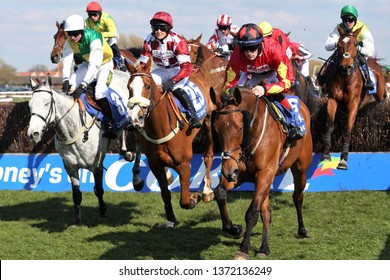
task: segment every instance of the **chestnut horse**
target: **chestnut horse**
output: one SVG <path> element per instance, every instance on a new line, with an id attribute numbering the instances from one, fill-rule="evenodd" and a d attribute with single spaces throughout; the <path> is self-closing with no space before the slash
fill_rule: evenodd
<path id="1" fill-rule="evenodd" d="M 224 84 L 226 77 L 226 69 L 227 61 L 221 57 L 215 54 L 212 50 L 208 49 L 205 45 L 200 42 L 202 37 L 202 34 L 196 39 L 191 39 L 187 41 L 190 51 L 191 63 L 194 64 L 194 71 L 197 71 L 208 80 L 210 84 L 214 91 L 218 93 L 222 93 Z"/>
<path id="2" fill-rule="evenodd" d="M 331 136 L 333 132 L 336 112 L 340 107 L 347 111 L 347 116 L 343 136 L 344 145 L 340 157 L 340 161 L 337 167 L 338 169 L 347 170 L 348 166 L 347 162 L 351 137 L 351 133 L 355 122 L 358 110 L 368 102 L 370 97 L 363 88 L 364 81 L 360 70 L 357 57 L 358 53 L 358 41 L 357 36 L 362 28 L 358 29 L 354 32 L 345 32 L 342 28 L 338 27 L 340 35 L 334 57 L 334 65 L 329 69 L 328 78 L 326 84 L 326 92 L 328 93 L 327 110 L 327 129 L 324 138 L 324 151 L 321 160 L 331 160 L 330 154 L 331 148 Z M 377 88 L 374 96 L 377 101 L 383 101 L 386 95 L 385 84 L 384 77 L 381 68 L 376 59 L 368 58 L 368 64 L 375 76 L 377 83 Z"/>
<path id="3" fill-rule="evenodd" d="M 271 218 L 271 213 L 269 195 L 271 185 L 275 176 L 285 172 L 290 168 L 294 179 L 293 201 L 295 206 L 298 220 L 298 237 L 307 238 L 307 231 L 304 226 L 302 214 L 303 192 L 306 185 L 306 173 L 312 161 L 312 139 L 310 129 L 310 114 L 304 103 L 300 102 L 301 111 L 307 132 L 302 139 L 291 142 L 286 142 L 286 135 L 281 129 L 280 123 L 274 119 L 270 113 L 270 109 L 264 97 L 260 98 L 254 95 L 251 89 L 243 87 L 237 87 L 232 94 L 223 96 L 214 95 L 211 91 L 211 99 L 217 106 L 213 126 L 218 136 L 219 143 L 222 149 L 222 163 L 220 181 L 214 192 L 220 211 L 223 229 L 230 236 L 236 238 L 244 236 L 240 246 L 240 251 L 235 255 L 235 259 L 249 259 L 250 242 L 252 231 L 258 221 L 259 212 L 263 223 L 262 244 L 256 255 L 260 256 L 269 255 L 269 234 Z M 246 229 L 244 234 L 241 225 L 233 224 L 228 214 L 227 203 L 227 191 L 238 187 L 245 182 L 254 182 L 255 186 L 252 201 L 245 215 Z"/>
<path id="4" fill-rule="evenodd" d="M 67 35 L 64 29 L 64 20 L 61 24 L 57 21 L 56 20 L 57 31 L 55 35 L 53 36 L 54 40 L 54 45 L 51 52 L 50 56 L 51 62 L 57 64 L 61 60 L 63 53 L 64 46 L 67 38 Z M 121 55 L 125 58 L 126 62 L 132 64 L 136 62 L 137 61 L 137 57 L 130 51 L 125 49 L 120 49 Z"/>
<path id="5" fill-rule="evenodd" d="M 130 69 L 131 76 L 128 82 L 128 87 L 130 94 L 129 106 L 132 110 L 131 119 L 134 126 L 140 132 L 138 140 L 148 160 L 148 164 L 159 184 L 164 205 L 167 222 L 167 227 L 174 227 L 177 221 L 171 203 L 171 194 L 169 189 L 164 167 L 173 168 L 179 175 L 181 189 L 180 206 L 185 209 L 193 209 L 200 199 L 200 195 L 189 192 L 190 184 L 191 168 L 190 166 L 193 154 L 192 143 L 200 128 L 191 128 L 184 120 L 170 94 L 166 92 L 162 92 L 161 86 L 156 84 L 151 75 L 151 58 L 147 64 L 141 64 L 136 68 Z M 201 120 L 206 128 L 208 133 L 204 145 L 206 149 L 204 155 L 204 161 L 206 168 L 205 181 L 203 192 L 203 201 L 211 201 L 213 198 L 213 191 L 211 188 L 211 175 L 210 171 L 213 158 L 213 145 L 211 129 L 211 113 L 214 108 L 211 102 L 209 93 L 210 87 L 206 81 L 197 73 L 192 73 L 189 80 L 199 86 L 206 103 L 206 114 Z"/>

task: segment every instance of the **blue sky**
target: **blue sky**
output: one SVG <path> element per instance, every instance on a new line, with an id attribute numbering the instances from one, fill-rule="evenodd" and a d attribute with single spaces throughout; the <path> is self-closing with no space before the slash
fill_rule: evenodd
<path id="1" fill-rule="evenodd" d="M 127 36 L 134 35 L 144 38 L 150 30 L 149 21 L 156 11 L 167 11 L 172 15 L 174 24 L 174 31 L 182 34 L 187 38 L 195 38 L 203 33 L 202 42 L 206 43 L 213 31 L 218 16 L 222 13 L 232 16 L 233 24 L 240 25 L 247 23 L 258 23 L 262 21 L 269 21 L 274 27 L 278 27 L 287 32 L 291 32 L 290 40 L 302 43 L 313 53 L 314 58 L 320 57 L 327 58 L 332 54 L 324 50 L 324 44 L 328 35 L 339 21 L 340 9 L 347 4 L 352 4 L 356 6 L 359 12 L 359 19 L 365 23 L 374 36 L 377 57 L 382 59 L 381 64 L 385 65 L 390 64 L 390 4 L 389 0 L 353 1 L 349 2 L 333 0 L 327 1 L 299 0 L 289 1 L 231 0 L 217 1 L 207 0 L 185 1 L 176 0 L 170 1 L 96 0 L 103 6 L 103 10 L 111 14 L 116 22 L 119 33 Z M 85 9 L 89 1 L 71 0 L 0 0 L 1 22 L 0 58 L 20 71 L 26 71 L 35 65 L 40 64 L 46 65 L 49 69 L 53 69 L 57 66 L 52 64 L 49 57 L 54 42 L 53 36 L 56 31 L 55 22 L 60 21 L 73 14 L 79 14 L 86 17 Z"/>

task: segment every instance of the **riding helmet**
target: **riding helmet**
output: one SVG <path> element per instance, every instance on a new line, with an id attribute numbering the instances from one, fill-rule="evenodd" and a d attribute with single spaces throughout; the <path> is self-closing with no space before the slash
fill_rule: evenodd
<path id="1" fill-rule="evenodd" d="M 230 16 L 225 14 L 221 14 L 218 18 L 216 24 L 219 27 L 227 26 L 231 26 L 232 22 L 231 18 Z"/>
<path id="2" fill-rule="evenodd" d="M 356 8 L 352 5 L 348 5 L 344 6 L 341 10 L 341 12 L 340 17 L 343 18 L 345 16 L 351 16 L 351 15 L 355 17 L 356 18 L 358 18 L 358 12 Z"/>
<path id="3" fill-rule="evenodd" d="M 263 36 L 261 32 L 259 27 L 255 24 L 251 23 L 247 24 L 244 24 L 240 29 L 237 34 L 237 43 L 241 46 L 251 46 L 260 45 L 263 40 Z"/>
<path id="4" fill-rule="evenodd" d="M 164 24 L 168 25 L 171 30 L 173 27 L 173 21 L 171 16 L 169 13 L 161 11 L 162 12 L 157 12 L 150 21 L 150 24 L 153 25 L 160 25 Z"/>
<path id="5" fill-rule="evenodd" d="M 83 17 L 79 15 L 72 15 L 67 18 L 66 17 L 64 28 L 65 31 L 70 31 L 83 30 L 85 26 L 85 22 Z"/>
<path id="6" fill-rule="evenodd" d="M 101 6 L 98 2 L 93 1 L 91 2 L 87 5 L 86 12 L 100 12 L 102 11 L 102 7 Z"/>

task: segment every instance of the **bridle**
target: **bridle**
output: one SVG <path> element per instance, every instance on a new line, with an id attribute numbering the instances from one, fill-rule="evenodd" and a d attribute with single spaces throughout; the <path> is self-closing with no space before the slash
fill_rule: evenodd
<path id="1" fill-rule="evenodd" d="M 354 71 L 357 66 L 356 57 L 353 57 L 348 51 L 344 52 L 341 52 L 339 45 L 335 54 L 335 61 L 339 61 L 340 74 L 349 76 Z M 353 64 L 346 67 L 345 67 L 340 63 L 345 59 L 349 59 L 352 58 L 353 60 Z M 351 37 L 356 38 L 356 35 L 352 33 L 344 33 L 344 34 L 340 36 L 339 41 L 341 41 L 346 37 Z M 358 42 L 357 41 L 354 47 L 356 48 L 358 46 Z M 340 56 L 341 53 L 341 58 Z"/>
<path id="2" fill-rule="evenodd" d="M 51 97 L 50 106 L 49 110 L 46 116 L 47 117 L 45 117 L 40 114 L 35 112 L 31 113 L 31 116 L 35 116 L 41 119 L 45 124 L 43 127 L 42 132 L 46 132 L 50 127 L 54 127 L 58 125 L 62 120 L 72 109 L 76 103 L 77 101 L 74 102 L 72 106 L 68 109 L 62 117 L 52 123 L 49 123 L 50 117 L 51 119 L 53 112 L 54 114 L 56 113 L 56 109 L 55 102 L 52 91 L 46 90 L 37 90 L 33 93 L 44 92 L 49 93 Z"/>

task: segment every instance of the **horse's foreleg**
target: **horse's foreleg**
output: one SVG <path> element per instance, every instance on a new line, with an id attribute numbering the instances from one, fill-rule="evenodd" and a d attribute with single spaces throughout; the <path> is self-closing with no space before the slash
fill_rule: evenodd
<path id="1" fill-rule="evenodd" d="M 217 202 L 220 212 L 220 214 L 222 222 L 222 229 L 227 233 L 229 237 L 235 238 L 239 238 L 241 237 L 243 233 L 242 226 L 240 225 L 234 225 L 231 220 L 228 213 L 227 206 L 227 191 L 225 187 L 220 183 L 214 190 L 215 198 Z"/>
<path id="2" fill-rule="evenodd" d="M 181 208 L 186 209 L 193 209 L 200 200 L 200 196 L 197 194 L 191 194 L 189 190 L 190 186 L 190 173 L 191 171 L 189 162 L 183 162 L 176 167 L 176 171 L 178 172 L 180 180 L 181 192 L 180 200 L 180 204 Z"/>
<path id="3" fill-rule="evenodd" d="M 141 148 L 137 141 L 135 144 L 136 150 L 136 155 L 132 171 L 133 173 L 133 181 L 132 179 L 133 186 L 136 191 L 141 191 L 144 185 L 144 180 L 139 176 L 140 172 L 140 168 L 141 152 Z"/>
<path id="4" fill-rule="evenodd" d="M 95 181 L 94 192 L 98 199 L 99 203 L 100 216 L 101 218 L 105 217 L 106 212 L 107 208 L 105 203 L 103 199 L 104 192 L 103 185 L 103 168 L 101 167 L 96 170 L 93 173 Z"/>
<path id="5" fill-rule="evenodd" d="M 307 231 L 305 228 L 303 220 L 302 210 L 303 198 L 304 198 L 303 191 L 305 187 L 306 183 L 306 169 L 302 169 L 300 170 L 297 163 L 294 163 L 291 167 L 291 171 L 293 175 L 294 181 L 294 191 L 292 196 L 293 200 L 296 210 L 298 222 L 298 236 L 301 238 L 307 238 Z"/>
<path id="6" fill-rule="evenodd" d="M 214 198 L 214 193 L 211 187 L 212 183 L 211 176 L 211 168 L 213 160 L 214 155 L 213 148 L 213 143 L 211 125 L 210 118 L 206 118 L 205 122 L 207 129 L 207 138 L 206 136 L 207 141 L 206 145 L 207 149 L 204 154 L 204 161 L 206 172 L 204 179 L 204 186 L 202 194 L 202 200 L 205 202 L 209 202 L 213 200 Z"/>
<path id="7" fill-rule="evenodd" d="M 323 154 L 321 158 L 321 161 L 327 160 L 331 161 L 330 151 L 332 146 L 331 143 L 331 137 L 334 130 L 334 126 L 335 116 L 337 108 L 337 104 L 336 100 L 329 98 L 327 104 L 327 115 L 328 113 L 327 122 L 327 127 L 325 135 L 323 145 L 324 143 L 324 150 Z"/>
<path id="8" fill-rule="evenodd" d="M 126 143 L 126 133 L 127 132 L 123 131 L 121 133 L 121 141 L 120 155 L 122 155 L 126 161 L 131 162 L 134 160 L 134 154 L 130 151 L 128 151 Z"/>
<path id="9" fill-rule="evenodd" d="M 337 169 L 347 170 L 348 168 L 348 163 L 347 165 L 349 151 L 349 147 L 350 143 L 352 130 L 356 119 L 359 101 L 358 98 L 357 100 L 351 101 L 348 105 L 348 114 L 347 118 L 343 135 L 343 148 L 340 157 L 340 161 L 337 167 Z"/>
<path id="10" fill-rule="evenodd" d="M 72 187 L 72 196 L 74 205 L 75 217 L 75 225 L 80 225 L 82 224 L 81 219 L 81 210 L 82 194 L 80 190 L 80 183 L 79 179 L 78 170 L 65 166 L 65 168 L 70 178 Z"/>
<path id="11" fill-rule="evenodd" d="M 149 166 L 151 170 L 156 178 L 159 184 L 161 191 L 161 196 L 163 200 L 165 213 L 167 221 L 166 227 L 174 227 L 177 221 L 174 213 L 171 201 L 171 193 L 169 189 L 168 188 L 168 182 L 165 171 L 164 167 L 159 164 L 160 163 L 155 164 L 152 160 L 149 160 Z"/>

